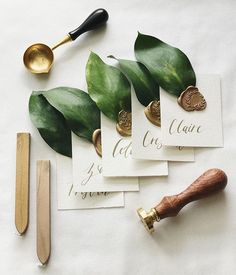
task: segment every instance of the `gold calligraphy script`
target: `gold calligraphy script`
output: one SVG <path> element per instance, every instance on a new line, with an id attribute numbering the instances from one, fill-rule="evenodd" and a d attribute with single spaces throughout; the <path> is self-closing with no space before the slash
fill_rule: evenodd
<path id="1" fill-rule="evenodd" d="M 132 153 L 132 142 L 127 140 L 123 138 L 122 138 L 120 139 L 119 139 L 117 143 L 116 143 L 112 152 L 112 157 L 115 158 L 119 156 L 123 156 L 124 158 L 128 158 Z"/>
<path id="2" fill-rule="evenodd" d="M 145 134 L 143 138 L 142 144 L 144 148 L 149 147 L 154 147 L 159 150 L 160 149 L 162 148 L 162 142 L 159 137 L 154 137 L 151 132 L 151 131 L 148 130 Z"/>
<path id="3" fill-rule="evenodd" d="M 88 184 L 92 177 L 96 176 L 100 174 L 102 174 L 102 166 L 100 164 L 96 164 L 93 162 L 85 171 L 85 178 L 81 181 L 81 185 L 85 185 Z"/>
<path id="4" fill-rule="evenodd" d="M 70 188 L 68 194 L 69 198 L 72 194 L 74 194 L 74 196 L 81 196 L 81 199 L 85 200 L 87 198 L 91 198 L 97 196 L 102 196 L 106 197 L 111 192 L 76 192 L 76 191 L 73 193 L 72 192 L 74 188 L 74 187 L 73 183 L 70 183 Z"/>
<path id="5" fill-rule="evenodd" d="M 178 121 L 177 119 L 173 119 L 169 127 L 169 133 L 170 135 L 177 134 L 188 134 L 193 133 L 200 134 L 202 131 L 202 125 L 196 125 L 192 123 L 188 124 L 186 124 L 184 120 Z"/>
<path id="6" fill-rule="evenodd" d="M 85 198 L 91 197 L 89 198 L 96 196 L 102 196 L 106 197 L 110 192 L 83 192 L 81 193 L 80 194 L 82 199 L 87 199 Z"/>
<path id="7" fill-rule="evenodd" d="M 149 147 L 153 148 L 153 147 L 159 150 L 163 147 L 162 141 L 161 141 L 160 137 L 154 137 L 151 131 L 149 130 L 148 130 L 143 137 L 142 142 L 142 146 L 145 148 L 149 148 Z M 183 150 L 184 147 L 182 146 L 176 146 L 176 147 L 179 151 Z"/>

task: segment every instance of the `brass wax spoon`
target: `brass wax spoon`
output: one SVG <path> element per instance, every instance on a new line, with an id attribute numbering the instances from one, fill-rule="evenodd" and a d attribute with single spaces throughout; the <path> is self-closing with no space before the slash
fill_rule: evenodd
<path id="1" fill-rule="evenodd" d="M 25 52 L 23 57 L 23 61 L 26 68 L 31 72 L 36 74 L 47 73 L 49 72 L 54 60 L 53 50 L 62 45 L 68 42 L 73 41 L 82 34 L 88 31 L 95 29 L 99 27 L 107 22 L 109 16 L 106 10 L 101 8 L 96 10 L 92 13 L 89 16 L 79 27 L 72 31 L 67 34 L 61 41 L 51 48 L 45 44 L 39 43 L 34 44 L 29 47 Z"/>

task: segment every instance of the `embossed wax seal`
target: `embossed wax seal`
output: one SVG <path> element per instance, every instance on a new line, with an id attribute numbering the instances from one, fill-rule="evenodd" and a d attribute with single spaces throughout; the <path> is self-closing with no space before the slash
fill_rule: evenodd
<path id="1" fill-rule="evenodd" d="M 119 112 L 118 117 L 118 122 L 116 126 L 116 128 L 119 134 L 123 136 L 131 136 L 132 122 L 131 112 L 128 112 L 123 110 Z"/>
<path id="2" fill-rule="evenodd" d="M 200 111 L 205 109 L 207 105 L 206 101 L 204 97 L 199 91 L 197 87 L 193 86 L 189 86 L 185 91 L 183 91 L 177 100 L 179 105 L 185 110 L 188 111 L 192 111 L 197 110 L 195 111 Z"/>
<path id="3" fill-rule="evenodd" d="M 155 125 L 159 127 L 161 126 L 161 122 L 160 105 L 160 101 L 154 100 L 144 109 L 144 112 L 149 121 Z"/>
<path id="4" fill-rule="evenodd" d="M 92 137 L 92 141 L 96 151 L 99 156 L 102 157 L 102 152 L 101 137 L 101 131 L 100 129 L 96 129 L 93 133 Z"/>

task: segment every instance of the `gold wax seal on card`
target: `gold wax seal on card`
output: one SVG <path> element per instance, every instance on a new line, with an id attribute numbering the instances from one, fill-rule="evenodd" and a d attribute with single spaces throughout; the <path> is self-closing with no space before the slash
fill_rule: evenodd
<path id="1" fill-rule="evenodd" d="M 197 110 L 195 111 L 200 111 L 205 109 L 207 105 L 206 101 L 204 97 L 199 91 L 197 87 L 193 86 L 189 86 L 185 91 L 183 91 L 177 100 L 179 105 L 185 110 L 188 111 L 192 111 Z"/>
<path id="2" fill-rule="evenodd" d="M 131 112 L 128 112 L 123 110 L 119 112 L 118 117 L 118 122 L 116 126 L 116 128 L 119 134 L 123 136 L 131 136 L 132 124 L 132 119 Z"/>
<path id="3" fill-rule="evenodd" d="M 160 101 L 154 100 L 146 107 L 145 106 L 144 112 L 149 121 L 155 125 L 159 127 L 161 126 L 161 122 L 160 105 Z"/>
<path id="4" fill-rule="evenodd" d="M 96 129 L 93 133 L 92 137 L 92 141 L 96 151 L 99 156 L 102 157 L 102 152 L 101 137 L 101 129 Z"/>

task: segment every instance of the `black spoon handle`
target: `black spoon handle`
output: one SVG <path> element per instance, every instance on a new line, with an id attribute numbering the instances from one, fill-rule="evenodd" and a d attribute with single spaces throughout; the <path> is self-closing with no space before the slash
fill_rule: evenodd
<path id="1" fill-rule="evenodd" d="M 109 17 L 108 12 L 104 9 L 100 8 L 91 13 L 85 21 L 77 28 L 69 33 L 70 36 L 72 40 L 74 40 L 82 34 L 88 31 L 93 30 L 97 28 L 106 23 Z"/>

